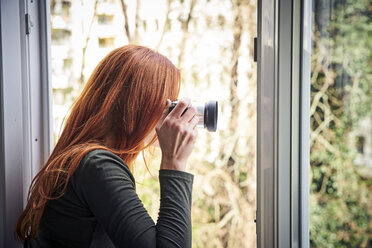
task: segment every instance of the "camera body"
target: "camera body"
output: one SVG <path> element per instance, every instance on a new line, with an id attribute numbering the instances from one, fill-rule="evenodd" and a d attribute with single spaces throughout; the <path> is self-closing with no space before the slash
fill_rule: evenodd
<path id="1" fill-rule="evenodd" d="M 196 127 L 203 128 L 204 128 L 211 132 L 216 132 L 217 128 L 218 116 L 218 102 L 216 101 L 210 101 L 206 103 L 191 103 L 190 106 L 194 106 L 197 111 L 197 117 L 199 118 L 199 122 Z M 169 114 L 173 109 L 176 105 L 177 105 L 178 101 L 173 101 L 170 106 L 169 109 Z M 188 108 L 184 111 L 186 112 Z"/>

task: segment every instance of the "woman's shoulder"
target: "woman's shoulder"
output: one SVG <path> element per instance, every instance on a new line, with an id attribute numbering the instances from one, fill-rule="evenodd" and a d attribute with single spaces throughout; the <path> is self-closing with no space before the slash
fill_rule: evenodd
<path id="1" fill-rule="evenodd" d="M 96 149 L 87 153 L 84 157 L 81 162 L 83 164 L 90 160 L 93 161 L 112 160 L 113 162 L 123 164 L 121 165 L 125 165 L 125 162 L 118 156 L 112 152 L 108 150 L 102 149 Z"/>
<path id="2" fill-rule="evenodd" d="M 101 175 L 123 174 L 128 176 L 130 180 L 134 182 L 134 178 L 131 172 L 125 162 L 118 156 L 110 151 L 102 149 L 97 149 L 89 152 L 85 155 L 79 165 L 75 174 L 86 176 L 97 173 Z"/>

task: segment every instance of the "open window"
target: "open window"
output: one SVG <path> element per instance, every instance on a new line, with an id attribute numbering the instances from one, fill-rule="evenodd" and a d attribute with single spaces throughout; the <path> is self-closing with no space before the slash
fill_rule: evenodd
<path id="1" fill-rule="evenodd" d="M 369 1 L 304 1 L 260 1 L 259 9 L 258 42 L 258 120 L 257 217 L 258 247 L 367 247 L 371 246 L 371 174 L 369 149 L 371 110 L 371 45 L 367 29 L 371 20 L 370 5 Z"/>
<path id="2" fill-rule="evenodd" d="M 31 180 L 48 157 L 59 135 L 70 106 L 78 95 L 95 66 L 113 48 L 130 43 L 137 43 L 157 50 L 171 59 L 182 71 L 182 87 L 180 97 L 189 96 L 196 101 L 218 100 L 220 105 L 218 133 L 214 134 L 201 130 L 194 154 L 190 161 L 189 169 L 195 176 L 193 200 L 193 247 L 254 247 L 256 243 L 255 227 L 256 201 L 256 158 L 256 64 L 253 60 L 254 48 L 253 38 L 256 34 L 257 2 L 238 0 L 230 1 L 182 1 L 174 0 L 160 1 L 84 0 L 80 1 L 60 0 L 40 1 L 22 0 L 0 2 L 1 13 L 2 59 L 1 124 L 2 136 L 0 198 L 7 204 L 1 207 L 0 246 L 11 247 L 16 246 L 13 236 L 14 225 L 23 207 Z M 136 171 L 138 192 L 150 214 L 156 220 L 158 208 L 157 167 L 159 157 L 157 153 L 150 168 L 152 176 L 146 172 L 140 157 Z"/>

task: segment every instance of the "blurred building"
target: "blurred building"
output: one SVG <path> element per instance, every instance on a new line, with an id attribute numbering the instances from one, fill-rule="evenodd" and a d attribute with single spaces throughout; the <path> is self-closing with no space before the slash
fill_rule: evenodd
<path id="1" fill-rule="evenodd" d="M 120 43 L 122 44 L 126 38 L 123 32 L 123 26 L 124 20 L 121 6 L 119 2 L 112 0 L 86 1 L 58 0 L 51 0 L 51 30 L 52 72 L 54 135 L 56 140 L 61 128 L 61 125 L 68 110 L 96 65 L 106 54 Z"/>

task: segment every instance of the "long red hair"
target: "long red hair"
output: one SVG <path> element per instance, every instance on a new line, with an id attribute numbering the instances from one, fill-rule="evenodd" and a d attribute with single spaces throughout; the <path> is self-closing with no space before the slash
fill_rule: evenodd
<path id="1" fill-rule="evenodd" d="M 148 146 L 144 141 L 146 136 L 150 134 L 155 127 L 157 122 L 160 118 L 167 99 L 176 100 L 180 89 L 180 72 L 166 57 L 145 47 L 133 45 L 127 45 L 111 51 L 98 65 L 93 72 L 80 95 L 73 106 L 62 133 L 54 149 L 46 163 L 32 181 L 28 195 L 27 205 L 17 221 L 16 230 L 16 237 L 22 242 L 36 237 L 40 221 L 47 201 L 61 197 L 64 193 L 70 178 L 85 155 L 92 150 L 99 149 L 109 150 L 123 159 L 133 172 L 133 163 L 138 154 Z M 105 145 L 103 141 L 109 134 L 116 139 L 111 146 Z M 63 188 L 62 192 L 56 196 L 57 189 Z M 156 142 L 155 136 L 150 143 Z"/>

